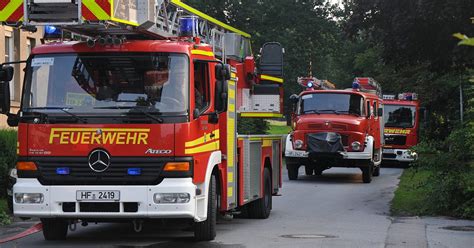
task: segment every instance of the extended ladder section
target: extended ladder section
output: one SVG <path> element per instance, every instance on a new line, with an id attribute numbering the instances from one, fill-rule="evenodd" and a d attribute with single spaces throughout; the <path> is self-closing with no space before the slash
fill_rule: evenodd
<path id="1" fill-rule="evenodd" d="M 357 87 L 360 91 L 374 94 L 381 98 L 383 97 L 382 93 L 382 89 L 379 83 L 374 80 L 373 78 L 367 77 L 356 77 L 354 80 L 353 85 L 353 89 Z"/>

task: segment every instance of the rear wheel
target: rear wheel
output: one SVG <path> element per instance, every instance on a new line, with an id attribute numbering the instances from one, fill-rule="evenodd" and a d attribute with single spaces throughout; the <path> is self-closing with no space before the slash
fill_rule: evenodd
<path id="1" fill-rule="evenodd" d="M 297 180 L 298 178 L 298 166 L 295 164 L 287 164 L 288 176 L 289 180 Z"/>
<path id="2" fill-rule="evenodd" d="M 323 170 L 321 169 L 314 169 L 314 174 L 318 176 L 321 176 L 323 172 Z"/>
<path id="3" fill-rule="evenodd" d="M 207 212 L 207 219 L 202 222 L 198 222 L 194 223 L 194 236 L 196 241 L 207 241 L 214 240 L 216 233 L 216 229 L 217 207 L 217 192 L 216 179 L 215 175 L 211 175 L 211 180 L 209 186 L 208 207 Z"/>
<path id="4" fill-rule="evenodd" d="M 249 216 L 252 218 L 259 219 L 265 219 L 269 217 L 272 207 L 272 186 L 270 173 L 269 169 L 265 168 L 264 171 L 264 196 L 261 198 L 249 204 L 248 209 Z"/>
<path id="5" fill-rule="evenodd" d="M 43 235 L 46 241 L 47 240 L 65 240 L 67 235 L 68 229 L 68 223 L 66 220 L 58 219 L 41 219 L 42 224 L 43 228 Z"/>
<path id="6" fill-rule="evenodd" d="M 314 169 L 312 167 L 305 165 L 305 174 L 308 176 L 314 175 L 313 174 Z"/>

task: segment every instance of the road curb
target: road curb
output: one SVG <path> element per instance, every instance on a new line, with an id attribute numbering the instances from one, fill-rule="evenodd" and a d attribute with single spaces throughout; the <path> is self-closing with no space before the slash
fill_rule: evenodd
<path id="1" fill-rule="evenodd" d="M 415 217 L 405 217 L 401 218 L 397 218 L 393 219 L 391 224 L 389 227 L 387 236 L 385 244 L 385 248 L 405 247 L 408 248 L 412 247 L 423 248 L 427 248 L 428 246 L 427 238 L 426 233 L 426 226 L 424 222 L 419 218 Z"/>

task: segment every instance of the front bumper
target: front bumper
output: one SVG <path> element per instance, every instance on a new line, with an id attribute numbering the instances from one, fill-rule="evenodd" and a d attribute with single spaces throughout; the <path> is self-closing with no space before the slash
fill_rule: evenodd
<path id="1" fill-rule="evenodd" d="M 417 153 L 412 151 L 408 149 L 383 149 L 383 153 L 382 158 L 383 160 L 387 160 L 403 162 L 411 162 L 415 161 L 419 158 L 418 157 Z"/>
<path id="2" fill-rule="evenodd" d="M 193 183 L 191 178 L 165 178 L 159 185 L 151 186 L 105 186 L 101 185 L 93 186 L 86 185 L 64 186 L 44 186 L 39 183 L 37 179 L 33 179 L 19 178 L 13 189 L 13 193 L 41 193 L 44 197 L 43 203 L 39 204 L 21 204 L 14 202 L 14 215 L 21 217 L 32 217 L 51 218 L 55 217 L 66 218 L 99 218 L 104 219 L 111 218 L 188 218 L 197 220 L 197 198 L 202 198 L 203 196 L 196 197 L 196 192 L 197 186 Z M 81 212 L 79 203 L 76 199 L 76 190 L 116 190 L 120 191 L 120 210 L 117 212 Z M 158 204 L 154 203 L 153 198 L 155 193 L 186 193 L 190 194 L 190 201 L 186 203 L 162 204 Z M 138 207 L 136 212 L 124 212 L 124 203 L 131 203 L 138 203 Z M 63 202 L 75 202 L 75 212 L 63 212 Z"/>

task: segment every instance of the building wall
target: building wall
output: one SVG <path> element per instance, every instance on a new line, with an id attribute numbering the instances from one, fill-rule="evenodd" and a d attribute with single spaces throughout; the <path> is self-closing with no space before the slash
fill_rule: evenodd
<path id="1" fill-rule="evenodd" d="M 2 63 L 6 61 L 14 61 L 27 60 L 30 54 L 32 48 L 40 44 L 43 34 L 42 30 L 38 30 L 36 33 L 26 32 L 10 27 L 0 26 L 0 62 Z M 24 71 L 25 63 L 14 66 L 15 71 L 14 78 L 10 84 L 11 92 L 11 113 L 17 113 L 19 109 L 21 97 L 21 90 L 23 85 Z M 5 115 L 0 115 L 0 128 L 8 127 Z"/>

